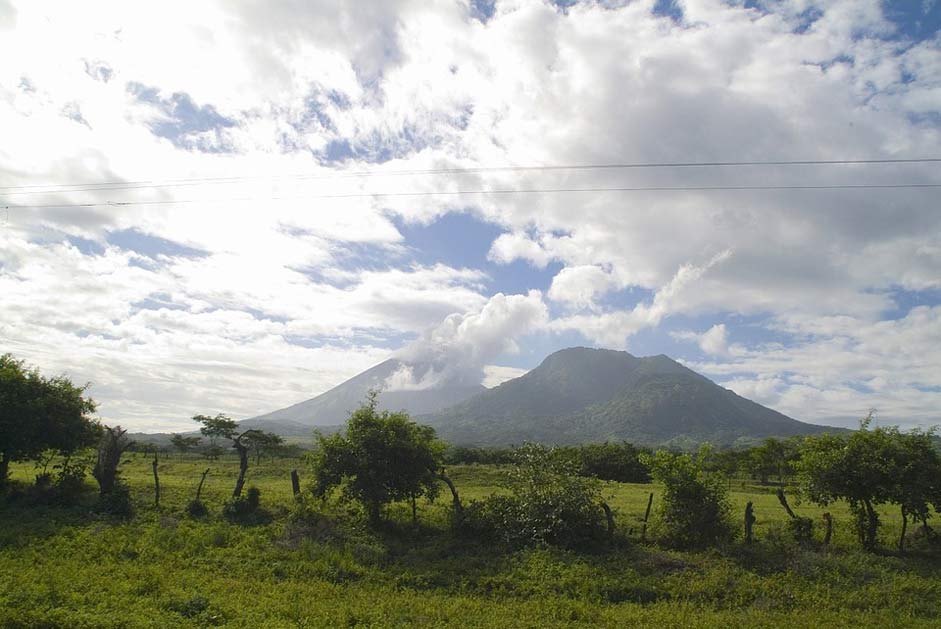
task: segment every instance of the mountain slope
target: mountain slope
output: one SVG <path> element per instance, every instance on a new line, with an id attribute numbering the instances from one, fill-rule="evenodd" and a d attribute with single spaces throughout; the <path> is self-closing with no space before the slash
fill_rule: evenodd
<path id="1" fill-rule="evenodd" d="M 538 441 L 549 443 L 573 443 L 625 440 L 641 444 L 671 444 L 681 446 L 706 441 L 725 446 L 741 439 L 814 433 L 829 429 L 800 422 L 739 396 L 665 356 L 639 358 L 625 352 L 584 348 L 571 348 L 551 354 L 537 368 L 518 378 L 481 393 L 443 411 L 421 418 L 435 427 L 443 438 L 462 444 L 494 445 Z"/>
<path id="2" fill-rule="evenodd" d="M 409 369 L 419 381 L 432 367 L 426 364 L 407 364 L 395 359 L 389 359 L 359 374 L 324 393 L 313 398 L 245 421 L 262 429 L 267 425 L 274 426 L 273 422 L 292 422 L 306 426 L 333 426 L 345 423 L 350 413 L 361 405 L 370 389 L 382 389 L 387 380 L 404 367 Z M 452 383 L 446 383 L 439 387 L 417 390 L 383 391 L 379 397 L 380 408 L 391 410 L 404 410 L 414 415 L 430 413 L 457 403 L 475 394 L 486 390 L 483 386 Z"/>

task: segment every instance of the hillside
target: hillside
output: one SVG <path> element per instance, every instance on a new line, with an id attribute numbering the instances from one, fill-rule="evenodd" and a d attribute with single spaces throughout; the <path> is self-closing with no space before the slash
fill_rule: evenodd
<path id="1" fill-rule="evenodd" d="M 448 409 L 420 418 L 437 428 L 441 437 L 458 444 L 501 445 L 533 441 L 562 444 L 624 440 L 640 444 L 688 446 L 705 441 L 721 446 L 766 437 L 816 433 L 833 429 L 800 422 L 742 397 L 663 355 L 639 358 L 626 352 L 584 348 L 570 348 L 552 354 L 530 372 L 470 398 Z"/>
<path id="2" fill-rule="evenodd" d="M 428 364 L 407 364 L 395 359 L 389 359 L 365 371 L 318 396 L 282 409 L 246 420 L 242 424 L 277 432 L 279 423 L 287 422 L 288 426 L 299 424 L 304 427 L 317 426 L 333 426 L 345 424 L 351 412 L 361 405 L 370 389 L 383 389 L 388 379 L 405 366 L 411 369 L 418 381 L 433 367 Z M 379 396 L 380 408 L 391 410 L 404 410 L 413 415 L 431 413 L 460 402 L 475 394 L 486 390 L 483 386 L 449 382 L 437 387 L 418 390 L 383 391 Z"/>

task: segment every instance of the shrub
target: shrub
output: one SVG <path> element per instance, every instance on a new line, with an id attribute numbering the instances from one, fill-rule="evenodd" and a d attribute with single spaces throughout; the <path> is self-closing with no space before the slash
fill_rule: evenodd
<path id="1" fill-rule="evenodd" d="M 731 523 L 730 510 L 725 482 L 717 476 L 709 476 L 704 473 L 698 461 L 688 454 L 675 454 L 659 451 L 648 459 L 653 477 L 665 486 L 659 509 L 660 519 L 664 529 L 664 541 L 671 545 L 684 548 L 701 547 L 715 544 L 730 540 L 733 536 L 734 527 Z"/>
<path id="2" fill-rule="evenodd" d="M 124 482 L 116 482 L 108 492 L 100 495 L 99 500 L 99 510 L 103 513 L 117 517 L 124 518 L 129 518 L 133 516 L 133 507 L 129 488 Z"/>
<path id="3" fill-rule="evenodd" d="M 515 465 L 509 470 L 504 486 L 512 492 L 508 495 L 491 496 L 483 501 L 472 502 L 465 513 L 466 527 L 481 534 L 495 536 L 512 545 L 553 545 L 571 547 L 602 538 L 604 533 L 601 490 L 598 480 L 578 476 L 578 465 L 567 458 L 555 456 L 553 449 L 527 443 L 516 452 Z"/>
<path id="4" fill-rule="evenodd" d="M 245 524 L 255 524 L 267 521 L 269 514 L 260 508 L 260 490 L 256 487 L 250 487 L 247 491 L 245 496 L 241 496 L 228 501 L 223 505 L 223 516 L 231 522 L 235 522 Z"/>
<path id="5" fill-rule="evenodd" d="M 205 505 L 201 500 L 193 499 L 187 504 L 186 511 L 191 518 L 198 519 L 204 518 L 208 515 L 208 511 Z"/>
<path id="6" fill-rule="evenodd" d="M 54 485 L 57 501 L 61 503 L 70 504 L 76 501 L 85 488 L 85 479 L 87 466 L 83 461 L 67 459 L 60 464 L 53 467 L 59 471 L 55 476 Z"/>

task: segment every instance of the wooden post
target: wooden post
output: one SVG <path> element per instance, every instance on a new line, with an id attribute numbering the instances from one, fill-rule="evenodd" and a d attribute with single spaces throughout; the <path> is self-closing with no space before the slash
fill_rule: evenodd
<path id="1" fill-rule="evenodd" d="M 745 530 L 745 541 L 750 544 L 753 540 L 753 526 L 756 520 L 754 513 L 753 504 L 750 500 L 746 505 L 744 518 Z"/>
<path id="2" fill-rule="evenodd" d="M 293 494 L 295 498 L 298 498 L 300 494 L 300 483 L 298 473 L 296 469 L 291 470 L 291 477 Z"/>
<path id="3" fill-rule="evenodd" d="M 649 495 L 648 502 L 645 513 L 641 534 L 641 542 L 646 541 L 647 524 L 651 510 L 654 495 L 652 491 Z"/>
<path id="4" fill-rule="evenodd" d="M 207 476 L 210 471 L 210 468 L 208 468 L 203 472 L 201 480 L 198 486 L 196 495 L 195 500 L 198 501 L 200 500 L 201 492 L 204 482 Z"/>
<path id="5" fill-rule="evenodd" d="M 157 453 L 155 450 L 154 454 L 154 458 L 152 462 L 152 469 L 154 478 L 155 486 L 155 507 L 159 507 L 160 503 L 160 486 L 158 472 L 158 462 Z"/>
<path id="6" fill-rule="evenodd" d="M 233 447 L 237 450 L 239 457 L 239 474 L 232 495 L 233 499 L 238 499 L 241 495 L 245 480 L 245 476 L 248 468 L 248 447 L 241 443 L 241 438 L 250 431 L 246 431 L 233 440 Z"/>

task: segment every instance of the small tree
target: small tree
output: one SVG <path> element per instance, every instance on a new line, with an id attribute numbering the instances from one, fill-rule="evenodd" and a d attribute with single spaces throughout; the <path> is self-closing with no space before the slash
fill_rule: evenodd
<path id="1" fill-rule="evenodd" d="M 322 497 L 340 485 L 344 498 L 358 501 L 365 507 L 370 523 L 376 525 L 381 519 L 381 509 L 387 503 L 400 500 L 410 500 L 423 495 L 433 499 L 437 495 L 439 488 L 436 480 L 445 446 L 436 440 L 433 428 L 416 424 L 403 412 L 377 411 L 377 392 L 370 392 L 364 404 L 352 413 L 345 432 L 327 436 L 317 434 L 317 448 L 313 456 L 314 494 Z"/>
<path id="2" fill-rule="evenodd" d="M 675 454 L 664 451 L 658 451 L 648 459 L 653 478 L 664 485 L 664 492 L 660 502 L 660 517 L 665 529 L 665 541 L 679 547 L 700 547 L 731 540 L 734 528 L 731 522 L 731 509 L 727 496 L 726 484 L 720 476 L 705 474 L 699 461 L 688 454 Z"/>
<path id="3" fill-rule="evenodd" d="M 933 442 L 934 432 L 917 430 L 904 434 L 895 429 L 888 429 L 897 444 L 897 454 L 898 462 L 894 466 L 897 470 L 891 492 L 891 501 L 900 506 L 902 521 L 902 527 L 898 544 L 899 550 L 904 550 L 905 536 L 909 519 L 922 523 L 923 530 L 930 531 L 928 521 L 932 506 L 941 512 L 941 458 Z"/>
<path id="4" fill-rule="evenodd" d="M 884 428 L 869 429 L 873 417 L 872 412 L 861 422 L 860 429 L 848 437 L 825 435 L 806 438 L 799 466 L 800 480 L 803 493 L 812 501 L 824 506 L 838 499 L 846 499 L 855 518 L 857 534 L 864 548 L 873 549 L 877 542 L 877 534 L 880 523 L 876 505 L 891 501 L 897 492 L 897 480 L 900 474 L 900 451 L 896 431 Z"/>
<path id="5" fill-rule="evenodd" d="M 280 447 L 284 441 L 282 437 L 274 433 L 257 430 L 251 430 L 243 434 L 241 441 L 255 457 L 256 465 L 260 463 L 262 455 L 273 455 Z"/>
<path id="6" fill-rule="evenodd" d="M 795 472 L 795 466 L 800 456 L 800 441 L 792 438 L 784 440 L 771 437 L 766 439 L 762 444 L 749 450 L 746 460 L 748 468 L 754 477 L 758 477 L 763 484 L 767 484 L 770 478 L 775 478 L 779 486 L 784 486 L 788 480 Z"/>
<path id="7" fill-rule="evenodd" d="M 179 452 L 182 460 L 183 455 L 199 445 L 201 438 L 194 436 L 186 436 L 176 433 L 172 433 L 170 441 L 171 445 Z"/>
<path id="8" fill-rule="evenodd" d="M 481 502 L 473 502 L 468 508 L 469 526 L 497 536 L 510 544 L 527 545 L 552 545 L 570 547 L 605 536 L 604 519 L 608 519 L 608 534 L 612 533 L 613 517 L 602 496 L 600 480 L 580 475 L 581 462 L 559 450 L 535 444 L 526 444 L 515 451 L 515 464 L 508 470 L 503 486 L 510 491 L 508 495 L 494 495 Z"/>
<path id="9" fill-rule="evenodd" d="M 224 414 L 220 413 L 213 417 L 206 415 L 196 415 L 191 419 L 201 424 L 200 433 L 208 438 L 210 443 L 208 452 L 211 459 L 217 459 L 222 450 L 218 444 L 218 440 L 222 438 L 227 439 L 233 439 L 238 431 L 238 423 Z"/>
<path id="10" fill-rule="evenodd" d="M 37 369 L 27 369 L 24 362 L 15 359 L 8 353 L 0 356 L 0 488 L 7 482 L 9 465 L 13 461 L 29 460 L 38 457 L 44 450 L 53 450 L 66 455 L 94 443 L 96 436 L 95 423 L 87 416 L 97 408 L 94 402 L 83 396 L 88 386 L 76 387 L 65 377 L 44 378 Z"/>

